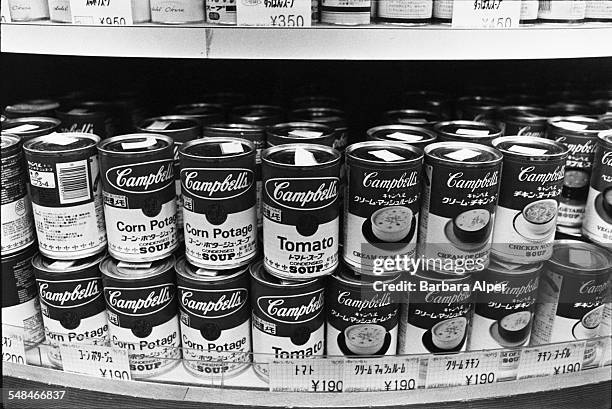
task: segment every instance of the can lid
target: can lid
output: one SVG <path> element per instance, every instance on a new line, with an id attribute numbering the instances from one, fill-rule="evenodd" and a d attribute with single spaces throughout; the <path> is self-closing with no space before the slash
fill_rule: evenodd
<path id="1" fill-rule="evenodd" d="M 61 121 L 55 118 L 47 117 L 22 117 L 20 118 L 8 119 L 2 123 L 2 130 L 10 133 L 24 137 L 33 137 L 46 134 L 56 129 L 61 123 Z"/>
<path id="2" fill-rule="evenodd" d="M 109 256 L 104 259 L 100 264 L 100 269 L 105 276 L 121 280 L 129 280 L 147 278 L 153 277 L 162 274 L 172 268 L 175 263 L 175 258 L 171 255 L 161 260 L 139 263 L 118 261 Z"/>
<path id="3" fill-rule="evenodd" d="M 393 124 L 395 125 L 386 125 L 370 128 L 367 132 L 369 139 L 385 141 L 395 141 L 417 145 L 425 145 L 433 142 L 437 139 L 437 135 L 429 129 L 408 125 Z"/>
<path id="4" fill-rule="evenodd" d="M 142 121 L 137 127 L 138 132 L 149 133 L 165 135 L 170 137 L 177 142 L 186 142 L 190 140 L 199 138 L 201 135 L 201 125 L 196 119 L 180 115 L 168 115 L 158 117 L 148 118 Z"/>
<path id="5" fill-rule="evenodd" d="M 340 159 L 340 153 L 336 150 L 327 146 L 315 144 L 287 144 L 272 147 L 265 149 L 262 153 L 262 161 L 276 166 L 303 167 L 314 167 L 339 163 Z"/>
<path id="6" fill-rule="evenodd" d="M 291 119 L 299 121 L 313 122 L 323 124 L 331 127 L 337 130 L 347 128 L 346 114 L 343 110 L 335 108 L 323 107 L 310 107 L 306 108 L 296 109 L 291 112 Z"/>
<path id="7" fill-rule="evenodd" d="M 383 121 L 389 124 L 419 125 L 425 125 L 434 123 L 440 121 L 441 119 L 440 115 L 431 111 L 411 109 L 400 109 L 387 111 L 383 115 Z"/>
<path id="8" fill-rule="evenodd" d="M 249 266 L 249 270 L 251 277 L 265 286 L 279 288 L 294 288 L 307 287 L 321 280 L 317 278 L 305 281 L 295 281 L 287 280 L 273 276 L 265 270 L 263 259 L 258 261 L 253 263 Z"/>
<path id="9" fill-rule="evenodd" d="M 542 108 L 532 106 L 518 105 L 506 106 L 499 108 L 499 112 L 502 119 L 506 121 L 515 121 L 519 120 L 527 123 L 545 125 L 548 119 L 547 112 Z"/>
<path id="10" fill-rule="evenodd" d="M 267 131 L 268 137 L 273 136 L 277 138 L 285 138 L 292 141 L 299 140 L 303 140 L 306 142 L 323 138 L 328 137 L 334 134 L 335 130 L 327 125 L 310 122 L 288 122 L 274 125 L 268 128 Z"/>
<path id="11" fill-rule="evenodd" d="M 524 265 L 511 263 L 497 259 L 493 256 L 490 261 L 490 263 L 486 270 L 484 270 L 484 274 L 491 272 L 503 274 L 531 274 L 539 271 L 543 268 L 543 263 L 539 263 L 529 264 Z"/>
<path id="12" fill-rule="evenodd" d="M 30 100 L 22 101 L 18 103 L 6 106 L 5 111 L 8 115 L 15 114 L 34 114 L 52 111 L 56 109 L 60 106 L 59 102 L 54 100 L 48 99 L 32 99 Z"/>
<path id="13" fill-rule="evenodd" d="M 405 143 L 385 141 L 368 141 L 353 144 L 347 147 L 346 152 L 347 160 L 354 160 L 367 163 L 374 164 L 378 166 L 403 166 L 410 163 L 421 163 L 423 159 L 424 155 L 422 150 L 418 148 Z"/>
<path id="14" fill-rule="evenodd" d="M 612 256 L 610 252 L 595 245 L 576 240 L 556 240 L 554 244 L 552 257 L 547 262 L 549 268 L 556 272 L 562 272 L 573 273 L 581 275 L 586 274 L 591 274 L 610 273 L 612 266 Z"/>
<path id="15" fill-rule="evenodd" d="M 602 143 L 606 144 L 608 146 L 612 147 L 612 129 L 608 130 L 602 131 L 598 134 L 598 137 Z"/>
<path id="16" fill-rule="evenodd" d="M 247 137 L 247 139 L 256 138 L 265 139 L 265 128 L 259 125 L 242 123 L 219 123 L 217 124 L 208 125 L 203 128 L 203 137 L 224 136 L 243 137 Z"/>
<path id="17" fill-rule="evenodd" d="M 74 152 L 78 150 L 82 150 L 95 147 L 101 139 L 97 136 L 89 133 L 78 133 L 74 132 L 66 133 L 55 133 L 36 137 L 28 140 L 24 142 L 24 150 L 28 152 L 34 152 L 38 154 L 51 155 L 63 152 Z"/>
<path id="18" fill-rule="evenodd" d="M 121 135 L 105 139 L 100 142 L 98 146 L 98 150 L 103 153 L 124 154 L 145 153 L 161 151 L 173 146 L 173 142 L 171 138 L 167 136 L 151 133 L 137 133 L 133 134 Z"/>
<path id="19" fill-rule="evenodd" d="M 21 139 L 19 136 L 7 133 L 2 130 L 0 142 L 0 147 L 2 151 L 2 156 L 8 156 L 7 154 L 10 150 L 11 154 L 13 151 L 19 150 L 19 146 Z"/>
<path id="20" fill-rule="evenodd" d="M 502 129 L 489 122 L 470 121 L 462 120 L 456 120 L 454 121 L 445 121 L 434 125 L 434 131 L 437 132 L 439 136 L 443 136 L 455 140 L 461 140 L 467 142 L 475 142 L 489 140 L 502 135 Z"/>
<path id="21" fill-rule="evenodd" d="M 180 155 L 192 158 L 203 158 L 218 159 L 235 158 L 249 155 L 256 150 L 253 143 L 245 139 L 226 137 L 211 137 L 201 139 L 193 140 L 181 145 L 179 149 Z"/>
<path id="22" fill-rule="evenodd" d="M 436 142 L 425 147 L 425 156 L 434 160 L 462 166 L 480 166 L 488 164 L 495 164 L 501 162 L 503 155 L 497 150 L 488 146 L 474 143 L 462 142 L 452 142 Z"/>
<path id="23" fill-rule="evenodd" d="M 557 133 L 565 133 L 573 135 L 582 135 L 593 136 L 600 132 L 600 131 L 610 129 L 610 126 L 604 122 L 597 119 L 585 116 L 568 116 L 564 117 L 554 117 L 549 119 L 549 127 Z"/>
<path id="24" fill-rule="evenodd" d="M 107 257 L 106 252 L 102 252 L 82 259 L 68 260 L 55 260 L 38 254 L 33 258 L 32 263 L 35 269 L 48 273 L 59 274 L 59 275 L 73 272 L 89 268 L 90 267 L 99 265 L 101 261 Z"/>
<path id="25" fill-rule="evenodd" d="M 243 105 L 232 108 L 231 115 L 232 119 L 249 123 L 268 125 L 281 121 L 284 115 L 284 111 L 281 107 L 273 105 Z"/>
<path id="26" fill-rule="evenodd" d="M 248 266 L 226 270 L 215 270 L 205 269 L 194 266 L 187 260 L 185 256 L 182 256 L 175 261 L 175 270 L 177 274 L 189 279 L 194 280 L 210 282 L 221 282 L 232 279 L 240 275 L 248 269 Z"/>
<path id="27" fill-rule="evenodd" d="M 511 157 L 534 160 L 548 160 L 552 158 L 562 159 L 568 156 L 568 148 L 563 144 L 547 139 L 535 137 L 515 136 L 498 137 L 492 141 L 492 145 L 503 153 L 504 156 Z"/>

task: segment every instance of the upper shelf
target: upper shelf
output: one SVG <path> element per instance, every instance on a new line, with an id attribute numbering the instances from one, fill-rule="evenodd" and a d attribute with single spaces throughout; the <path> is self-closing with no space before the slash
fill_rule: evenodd
<path id="1" fill-rule="evenodd" d="M 12 23 L 1 25 L 1 52 L 66 55 L 170 58 L 255 59 L 290 59 L 365 60 L 486 60 L 579 58 L 612 56 L 612 26 L 591 24 L 572 27 L 538 26 L 506 30 L 484 30 L 452 29 L 446 26 L 404 27 L 380 25 L 347 28 L 328 26 L 293 29 L 273 29 L 249 27 L 225 27 L 200 25 L 182 26 L 145 25 L 114 27 L 68 25 L 54 25 L 47 23 Z"/>

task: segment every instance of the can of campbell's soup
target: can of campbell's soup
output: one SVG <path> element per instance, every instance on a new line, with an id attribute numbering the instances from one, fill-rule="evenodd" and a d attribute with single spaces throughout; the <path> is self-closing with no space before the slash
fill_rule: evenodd
<path id="1" fill-rule="evenodd" d="M 481 271 L 488 263 L 495 215 L 500 185 L 502 156 L 499 151 L 484 145 L 462 142 L 438 142 L 425 147 L 424 185 L 419 230 L 419 239 L 422 255 L 434 262 L 430 268 L 435 271 L 462 274 L 466 272 Z"/>
<path id="2" fill-rule="evenodd" d="M 274 125 L 283 121 L 285 117 L 285 112 L 281 107 L 273 105 L 264 105 L 261 104 L 257 105 L 246 105 L 234 107 L 230 113 L 230 121 L 234 122 L 251 124 L 255 125 L 266 126 Z"/>
<path id="3" fill-rule="evenodd" d="M 350 145 L 346 151 L 348 182 L 347 191 L 345 195 L 343 241 L 343 259 L 352 269 L 363 274 L 373 274 L 393 273 L 397 271 L 377 271 L 384 263 L 385 259 L 399 256 L 412 257 L 416 251 L 417 234 L 421 197 L 421 175 L 423 163 L 423 152 L 419 149 L 400 142 L 369 141 Z"/>
<path id="4" fill-rule="evenodd" d="M 381 22 L 399 24 L 426 24 L 431 21 L 433 9 L 433 0 L 384 0 L 374 2 L 377 6 L 377 20 Z"/>
<path id="5" fill-rule="evenodd" d="M 559 197 L 561 193 L 565 171 L 565 163 L 568 152 L 567 148 L 559 143 L 545 139 L 510 136 L 494 139 L 493 144 L 504 156 L 501 190 L 495 222 L 492 251 L 493 255 L 501 260 L 518 264 L 531 264 L 546 260 L 552 255 L 552 244 L 554 239 Z"/>
<path id="6" fill-rule="evenodd" d="M 119 262 L 107 256 L 100 264 L 104 289 L 104 298 L 106 303 L 111 345 L 128 350 L 132 378 L 147 378 L 166 372 L 181 361 L 181 347 L 175 280 L 174 257 L 170 256 L 162 260 L 144 263 L 135 263 Z"/>
<path id="7" fill-rule="evenodd" d="M 60 105 L 58 101 L 47 99 L 30 99 L 6 106 L 4 113 L 7 118 L 34 117 L 55 117 L 55 111 Z"/>
<path id="8" fill-rule="evenodd" d="M 106 257 L 105 252 L 79 260 L 54 260 L 38 255 L 33 258 L 32 263 L 37 283 L 43 317 L 46 339 L 52 347 L 48 351 L 49 360 L 57 367 L 62 367 L 62 361 L 59 347 L 64 344 L 77 345 L 107 345 L 108 339 L 108 326 L 103 291 L 102 280 L 99 264 Z"/>
<path id="9" fill-rule="evenodd" d="M 192 265 L 184 258 L 179 258 L 176 263 L 177 284 L 181 326 L 181 338 L 183 349 L 183 365 L 196 376 L 225 378 L 235 376 L 249 367 L 251 347 L 251 313 L 249 296 L 250 284 L 248 266 L 224 271 L 200 269 Z"/>
<path id="10" fill-rule="evenodd" d="M 434 20 L 440 23 L 452 23 L 453 5 L 454 0 L 433 0 L 433 10 L 432 12 Z"/>
<path id="11" fill-rule="evenodd" d="M 554 0 L 540 0 L 539 5 L 538 18 L 541 23 L 578 23 L 584 21 L 586 14 L 586 1 L 582 0 L 566 0 L 562 1 Z"/>
<path id="12" fill-rule="evenodd" d="M 503 135 L 504 131 L 501 127 L 489 122 L 469 121 L 462 120 L 458 121 L 447 121 L 438 123 L 432 128 L 438 134 L 438 141 L 451 141 L 477 143 L 490 146 L 492 140 Z"/>
<path id="13" fill-rule="evenodd" d="M 134 23 L 142 23 L 151 21 L 151 9 L 149 0 L 131 0 L 132 17 Z"/>
<path id="14" fill-rule="evenodd" d="M 2 215 L 1 230 L 1 252 L 2 256 L 17 252 L 29 246 L 36 240 L 31 203 L 27 191 L 27 176 L 21 138 L 15 135 L 7 134 L 3 132 L 0 139 L 1 153 L 1 211 Z"/>
<path id="15" fill-rule="evenodd" d="M 57 110 L 57 116 L 61 121 L 61 125 L 59 129 L 62 132 L 72 132 L 91 133 L 100 136 L 102 139 L 116 135 L 119 131 L 120 125 L 116 109 L 109 103 L 98 101 L 86 101 L 68 105 Z"/>
<path id="16" fill-rule="evenodd" d="M 100 181 L 100 170 L 96 148 L 99 139 L 96 135 L 79 133 L 45 135 L 24 142 L 24 150 L 29 172 L 30 192 L 40 253 L 51 258 L 62 260 L 72 260 L 86 257 L 103 251 L 107 243 L 102 198 L 102 187 Z"/>
<path id="17" fill-rule="evenodd" d="M 72 23 L 72 17 L 69 0 L 49 0 L 49 7 L 50 19 L 52 22 L 67 23 Z"/>
<path id="18" fill-rule="evenodd" d="M 337 139 L 336 132 L 333 128 L 323 124 L 308 122 L 290 122 L 275 125 L 267 128 L 267 146 L 269 147 L 294 143 L 302 143 L 323 145 L 333 147 Z"/>
<path id="19" fill-rule="evenodd" d="M 255 179 L 255 146 L 250 142 L 243 139 L 221 137 L 195 140 L 182 145 L 179 151 L 181 166 L 180 174 L 184 201 L 184 223 L 186 256 L 190 263 L 203 268 L 224 270 L 239 267 L 249 263 L 257 254 L 257 217 Z"/>
<path id="20" fill-rule="evenodd" d="M 437 140 L 437 135 L 432 131 L 428 129 L 409 125 L 384 125 L 371 128 L 367 131 L 367 139 L 373 141 L 379 141 L 400 142 L 417 147 L 422 149 Z"/>
<path id="21" fill-rule="evenodd" d="M 417 126 L 432 128 L 437 123 L 442 120 L 442 117 L 437 113 L 429 111 L 413 109 L 400 109 L 398 110 L 392 110 L 384 112 L 382 118 L 383 123 L 391 125 L 397 124 Z"/>
<path id="22" fill-rule="evenodd" d="M 31 21 L 49 19 L 49 11 L 48 2 L 45 0 L 8 0 L 8 7 L 10 7 L 10 13 L 12 21 Z"/>
<path id="23" fill-rule="evenodd" d="M 263 263 L 260 261 L 250 265 L 251 281 L 252 331 L 254 371 L 266 381 L 269 375 L 268 362 L 277 359 L 301 359 L 322 356 L 324 352 L 325 342 L 324 329 L 325 319 L 324 306 L 325 294 L 324 283 L 321 279 L 299 282 L 282 280 L 269 275 L 264 268 Z"/>
<path id="24" fill-rule="evenodd" d="M 212 24 L 233 25 L 237 25 L 237 15 L 236 0 L 206 0 L 206 22 Z"/>
<path id="25" fill-rule="evenodd" d="M 320 145 L 291 144 L 268 148 L 262 153 L 263 173 L 264 219 L 263 223 L 264 261 L 265 268 L 273 275 L 287 279 L 307 279 L 331 274 L 338 265 L 339 219 L 339 204 L 338 195 L 340 154 L 334 149 Z"/>
<path id="26" fill-rule="evenodd" d="M 582 228 L 582 233 L 592 241 L 605 247 L 612 248 L 612 131 L 604 131 L 599 134 L 598 141 L 598 145 L 595 152 L 588 196 L 587 200 Z"/>
<path id="27" fill-rule="evenodd" d="M 151 8 L 151 19 L 153 23 L 170 24 L 182 24 L 202 22 L 205 18 L 205 0 L 150 0 Z"/>
<path id="28" fill-rule="evenodd" d="M 202 126 L 221 123 L 225 122 L 226 111 L 223 105 L 200 102 L 194 103 L 176 105 L 171 111 L 176 115 L 195 120 Z M 153 123 L 149 122 L 150 127 Z M 190 136 L 190 139 L 195 138 Z M 160 132 L 153 130 L 157 133 Z M 194 137 L 199 137 L 199 135 Z"/>
<path id="29" fill-rule="evenodd" d="M 170 255 L 179 244 L 175 191 L 173 142 L 169 137 L 153 134 L 130 134 L 107 139 L 101 142 L 98 147 L 104 195 L 104 210 L 107 228 L 109 254 L 118 260 L 138 262 L 160 260 Z"/>
<path id="30" fill-rule="evenodd" d="M 293 110 L 290 115 L 293 121 L 312 122 L 326 125 L 336 130 L 336 139 L 333 145 L 334 148 L 343 151 L 349 142 L 349 131 L 346 117 L 346 113 L 342 110 L 337 108 L 320 106 L 316 107 L 307 107 Z"/>
<path id="31" fill-rule="evenodd" d="M 370 24 L 372 4 L 372 0 L 321 0 L 321 22 L 323 23 L 341 25 L 361 25 Z"/>
<path id="32" fill-rule="evenodd" d="M 50 117 L 21 117 L 7 120 L 2 123 L 2 131 L 14 135 L 19 136 L 24 142 L 29 139 L 54 133 L 59 127 L 61 122 L 58 119 Z"/>
<path id="33" fill-rule="evenodd" d="M 511 136 L 545 137 L 548 119 L 546 111 L 541 108 L 529 106 L 504 106 L 499 109 L 498 113 L 499 119 L 505 126 L 505 134 Z"/>

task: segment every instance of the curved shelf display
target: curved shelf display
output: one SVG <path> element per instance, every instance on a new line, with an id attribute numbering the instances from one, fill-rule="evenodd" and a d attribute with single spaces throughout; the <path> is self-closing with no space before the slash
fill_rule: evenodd
<path id="1" fill-rule="evenodd" d="M 106 27 L 98 26 L 64 25 L 44 23 L 7 23 L 1 25 L 1 52 L 66 55 L 168 58 L 253 59 L 394 60 L 495 60 L 612 57 L 612 42 L 602 40 L 612 37 L 612 25 L 587 24 L 574 27 L 537 26 L 506 30 L 484 30 L 452 29 L 446 26 L 404 27 L 377 25 L 350 28 L 326 26 L 294 29 L 276 29 L 249 27 L 173 26 L 147 25 Z"/>

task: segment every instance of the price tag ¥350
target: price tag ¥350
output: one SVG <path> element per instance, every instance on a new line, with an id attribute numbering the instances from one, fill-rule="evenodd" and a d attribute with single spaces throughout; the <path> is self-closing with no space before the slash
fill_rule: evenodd
<path id="1" fill-rule="evenodd" d="M 311 2 L 303 0 L 237 0 L 237 24 L 240 26 L 260 26 L 293 28 L 298 27 L 311 27 Z"/>
<path id="2" fill-rule="evenodd" d="M 521 1 L 517 0 L 454 0 L 453 7 L 452 24 L 453 28 L 493 29 L 502 29 L 515 28 L 519 27 L 519 23 L 521 10 Z"/>
<path id="3" fill-rule="evenodd" d="M 70 0 L 70 4 L 73 24 L 92 25 L 102 25 L 106 26 L 115 25 L 132 25 L 133 21 L 131 1 L 125 0 Z"/>

